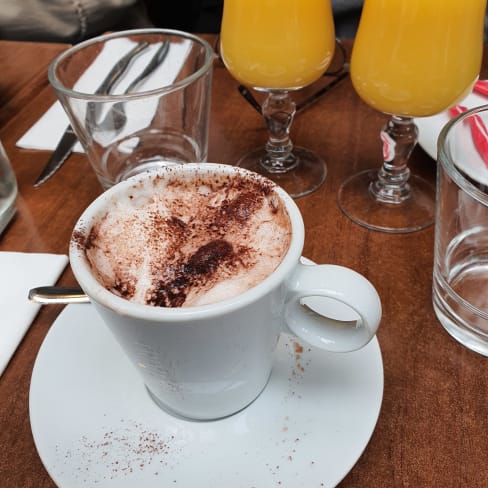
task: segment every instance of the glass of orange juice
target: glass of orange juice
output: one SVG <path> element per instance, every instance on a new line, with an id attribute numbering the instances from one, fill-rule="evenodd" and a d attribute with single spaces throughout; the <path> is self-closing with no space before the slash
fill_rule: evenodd
<path id="1" fill-rule="evenodd" d="M 367 170 L 351 177 L 340 187 L 338 198 L 340 207 L 347 216 L 357 223 L 370 229 L 394 233 L 414 232 L 430 225 L 434 222 L 435 189 L 423 179 L 410 173 L 407 163 L 417 140 L 418 131 L 413 118 L 435 115 L 454 105 L 468 94 L 479 74 L 483 45 L 483 28 L 486 0 L 468 0 L 464 2 L 457 0 L 365 0 L 361 17 L 351 56 L 351 79 L 356 92 L 370 106 L 391 116 L 381 132 L 383 151 L 383 164 L 380 169 Z"/>
<path id="2" fill-rule="evenodd" d="M 326 175 L 326 166 L 322 158 L 310 150 L 292 145 L 289 134 L 296 107 L 290 93 L 313 83 L 324 74 L 331 62 L 334 53 L 335 37 L 330 0 L 224 0 L 220 39 L 220 51 L 223 62 L 233 77 L 241 84 L 267 94 L 261 111 L 269 131 L 269 137 L 264 147 L 254 150 L 239 160 L 238 165 L 267 176 L 281 186 L 294 198 L 311 193 L 323 183 Z"/>

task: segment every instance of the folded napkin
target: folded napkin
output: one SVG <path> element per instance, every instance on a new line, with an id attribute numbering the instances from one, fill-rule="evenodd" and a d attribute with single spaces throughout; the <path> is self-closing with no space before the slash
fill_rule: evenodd
<path id="1" fill-rule="evenodd" d="M 38 312 L 41 305 L 28 301 L 28 289 L 38 286 L 55 284 L 68 262 L 68 257 L 64 255 L 29 253 L 7 252 L 0 252 L 0 307 L 1 311 L 0 320 L 0 377 L 9 361 Z"/>
<path id="2" fill-rule="evenodd" d="M 19 147 L 29 149 L 54 150 L 68 125 L 69 120 L 61 104 L 58 100 L 43 115 L 15 144 Z M 100 53 L 75 84 L 75 89 L 81 92 L 94 93 L 113 66 L 117 60 L 130 51 L 137 44 L 125 38 L 117 38 L 106 42 Z M 191 41 L 185 41 L 178 44 L 172 43 L 164 61 L 137 89 L 137 91 L 148 91 L 172 83 L 177 76 L 188 54 Z M 156 43 L 151 45 L 134 59 L 129 70 L 116 85 L 112 94 L 122 94 L 136 76 L 142 72 L 160 46 L 161 44 Z M 77 152 L 84 152 L 79 142 L 73 149 Z M 153 113 L 147 113 L 147 121 L 151 120 Z M 131 112 L 127 112 L 130 121 Z"/>

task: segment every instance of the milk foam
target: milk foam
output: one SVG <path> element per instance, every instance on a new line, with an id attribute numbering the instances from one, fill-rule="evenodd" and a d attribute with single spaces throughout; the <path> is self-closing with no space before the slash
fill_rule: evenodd
<path id="1" fill-rule="evenodd" d="M 137 182 L 129 193 L 112 201 L 107 212 L 89 230 L 84 243 L 86 256 L 99 282 L 112 292 L 137 303 L 167 307 L 189 307 L 217 302 L 240 294 L 259 283 L 274 271 L 288 250 L 291 237 L 291 225 L 285 206 L 274 190 L 272 184 L 258 178 L 232 175 L 199 175 L 187 180 L 169 181 L 162 178 Z"/>

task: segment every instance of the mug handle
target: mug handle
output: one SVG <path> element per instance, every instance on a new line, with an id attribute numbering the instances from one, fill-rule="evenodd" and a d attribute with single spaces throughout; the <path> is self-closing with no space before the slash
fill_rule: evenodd
<path id="1" fill-rule="evenodd" d="M 332 352 L 351 352 L 364 347 L 375 335 L 381 320 L 382 311 L 380 298 L 374 286 L 362 275 L 348 268 L 336 265 L 309 265 L 299 263 L 288 283 L 288 292 L 285 304 L 285 323 L 292 333 L 313 346 Z"/>

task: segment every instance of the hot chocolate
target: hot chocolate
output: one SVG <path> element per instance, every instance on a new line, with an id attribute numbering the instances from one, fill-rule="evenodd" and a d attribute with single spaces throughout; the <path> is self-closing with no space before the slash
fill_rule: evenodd
<path id="1" fill-rule="evenodd" d="M 109 211 L 90 224 L 86 230 L 75 234 L 73 239 L 84 247 L 86 256 L 98 281 L 115 294 L 137 303 L 165 307 L 187 307 L 214 303 L 240 294 L 260 283 L 275 270 L 288 250 L 291 238 L 291 224 L 284 204 L 276 192 L 272 183 L 253 175 L 198 173 L 172 178 L 169 170 L 169 176 L 135 181 L 127 193 L 110 201 Z"/>

